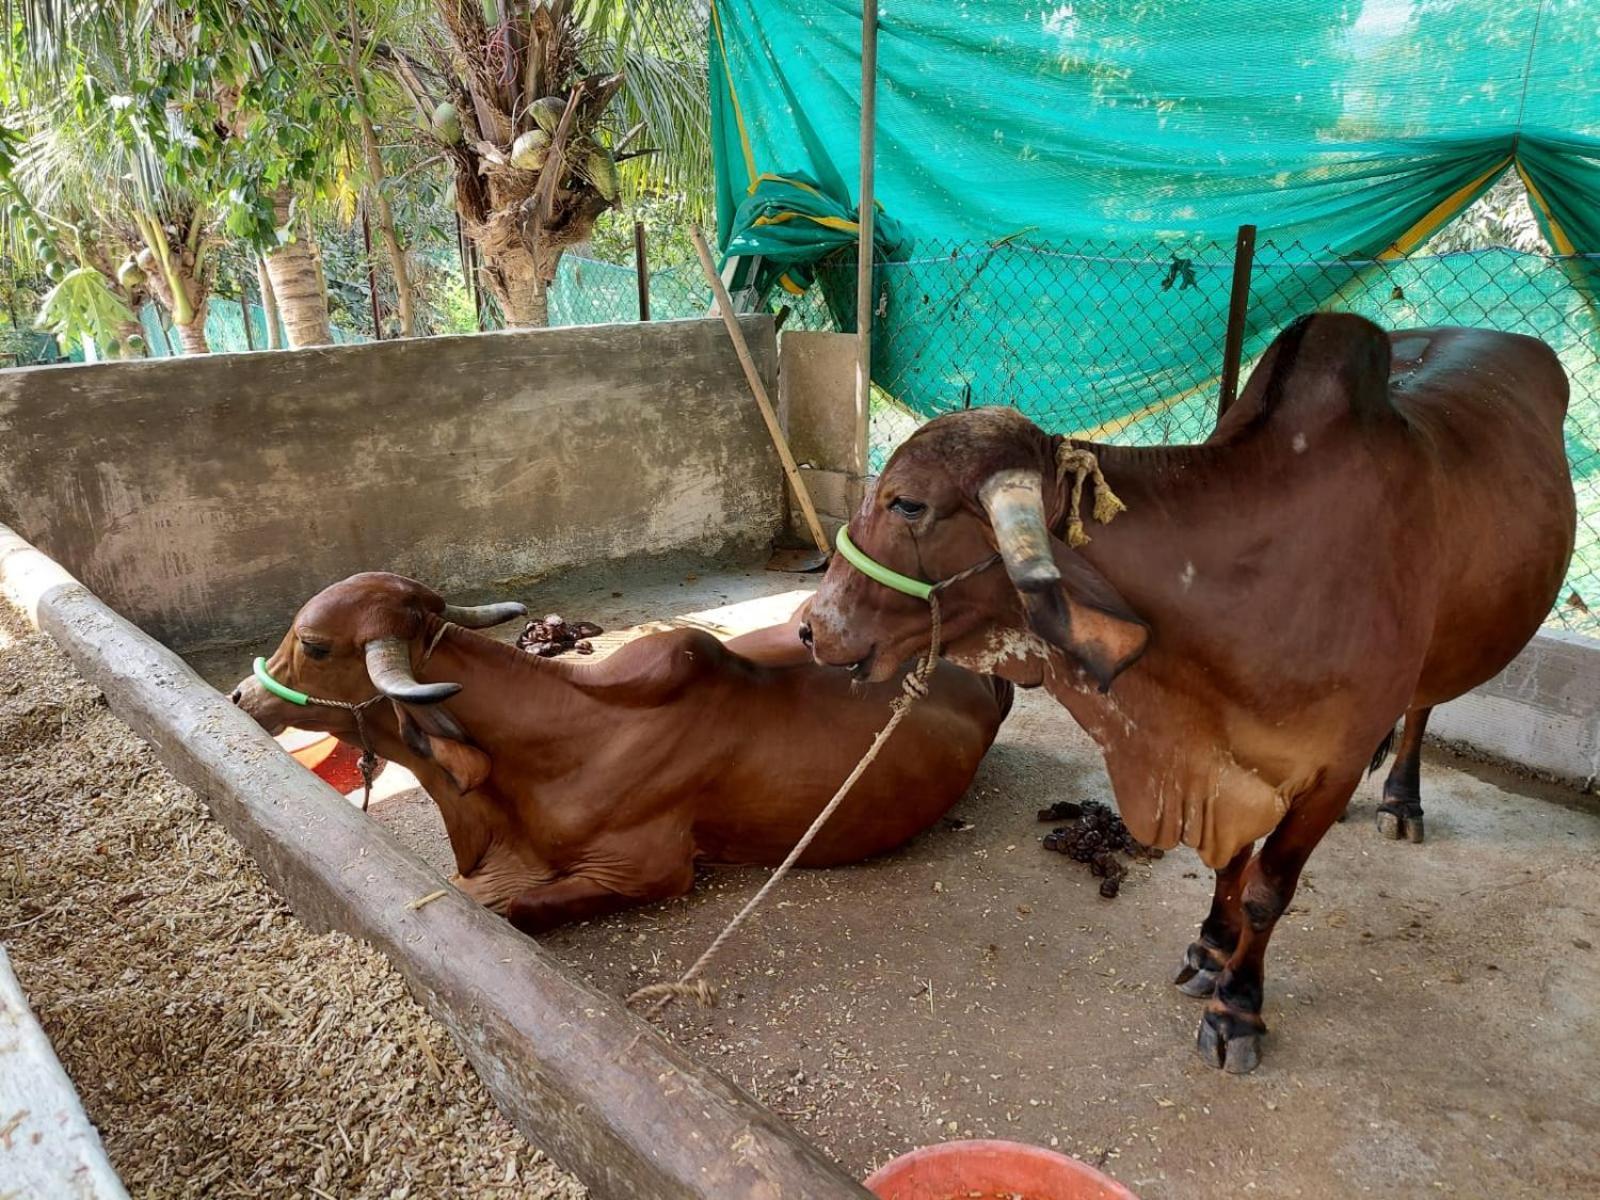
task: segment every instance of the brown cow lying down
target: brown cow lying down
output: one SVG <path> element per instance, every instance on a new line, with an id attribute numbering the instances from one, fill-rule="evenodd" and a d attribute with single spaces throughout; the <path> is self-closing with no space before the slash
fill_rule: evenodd
<path id="1" fill-rule="evenodd" d="M 943 593 L 944 644 L 952 661 L 1047 689 L 1100 744 L 1120 811 L 1133 836 L 1159 847 L 1189 843 L 1216 872 L 1215 901 L 1177 977 L 1186 993 L 1212 996 L 1198 1034 L 1203 1058 L 1238 1073 L 1259 1062 L 1264 951 L 1309 856 L 1405 713 L 1403 751 L 1384 793 L 1388 818 L 1421 829 L 1416 764 L 1429 709 L 1499 673 L 1539 627 L 1558 592 L 1573 546 L 1575 507 L 1562 433 L 1569 384 L 1553 351 L 1533 338 L 1467 328 L 1384 332 L 1354 315 L 1317 314 L 1283 331 L 1205 445 L 1149 448 L 1091 447 L 1125 513 L 1093 524 L 1094 477 L 1076 510 L 1072 445 L 1005 409 L 960 412 L 926 424 L 897 451 L 848 530 L 857 548 L 883 565 L 924 580 L 947 578 L 1000 551 L 1006 571 L 986 570 Z M 816 658 L 881 681 L 929 644 L 929 608 L 835 560 L 808 611 Z M 1072 516 L 1090 524 L 1088 544 L 1067 545 Z"/>
<path id="2" fill-rule="evenodd" d="M 364 710 L 374 751 L 411 769 L 438 805 L 449 835 L 463 890 L 529 933 L 689 891 L 696 857 L 724 863 L 776 864 L 787 854 L 886 722 L 897 683 L 865 687 L 814 665 L 796 633 L 798 620 L 723 644 L 708 633 L 687 628 L 643 636 L 598 663 L 537 658 L 471 631 L 525 615 L 521 604 L 453 607 L 422 583 L 385 573 L 367 573 L 326 588 L 303 607 L 266 667 L 273 680 L 316 698 L 359 704 L 381 692 L 390 700 Z M 928 697 L 917 704 L 799 862 L 818 867 L 853 862 L 890 850 L 932 824 L 965 792 L 1010 706 L 1012 685 L 941 664 Z M 234 701 L 274 735 L 288 725 L 324 730 L 359 745 L 353 716 L 344 708 L 288 703 L 249 677 L 234 691 Z"/>

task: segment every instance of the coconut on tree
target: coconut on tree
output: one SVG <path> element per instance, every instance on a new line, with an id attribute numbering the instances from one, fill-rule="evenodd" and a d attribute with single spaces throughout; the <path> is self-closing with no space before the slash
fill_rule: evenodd
<path id="1" fill-rule="evenodd" d="M 438 0 L 437 11 L 443 35 L 422 29 L 412 50 L 390 47 L 383 58 L 408 93 L 426 130 L 453 166 L 455 203 L 465 231 L 479 250 L 483 278 L 512 326 L 542 326 L 548 322 L 548 291 L 565 250 L 588 239 L 599 216 L 618 203 L 621 193 L 618 164 L 653 151 L 629 146 L 648 126 L 650 137 L 666 149 L 698 121 L 695 82 L 636 42 L 631 45 L 615 35 L 629 25 L 623 0 L 483 0 L 481 4 Z M 671 120 L 649 123 L 638 116 L 666 112 Z M 616 69 L 590 70 L 600 63 Z"/>

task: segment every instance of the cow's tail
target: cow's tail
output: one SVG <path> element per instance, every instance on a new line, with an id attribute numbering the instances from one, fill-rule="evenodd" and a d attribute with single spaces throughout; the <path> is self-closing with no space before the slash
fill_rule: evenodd
<path id="1" fill-rule="evenodd" d="M 1398 722 L 1384 737 L 1378 746 L 1371 760 L 1368 772 L 1369 776 L 1377 772 L 1382 766 L 1392 752 L 1399 727 Z"/>

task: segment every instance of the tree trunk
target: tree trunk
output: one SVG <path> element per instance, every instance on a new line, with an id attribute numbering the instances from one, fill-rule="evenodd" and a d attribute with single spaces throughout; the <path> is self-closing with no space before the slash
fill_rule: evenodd
<path id="1" fill-rule="evenodd" d="M 484 274 L 501 305 L 508 325 L 515 327 L 548 327 L 548 288 L 530 255 L 519 248 L 498 254 L 484 254 Z"/>
<path id="2" fill-rule="evenodd" d="M 369 180 L 369 191 L 376 220 L 389 260 L 397 291 L 397 303 L 401 337 L 415 336 L 414 298 L 404 250 L 397 233 L 391 207 L 382 186 L 385 174 L 374 128 L 364 112 L 358 112 L 357 117 L 361 133 Z"/>
<path id="3" fill-rule="evenodd" d="M 281 349 L 283 344 L 280 320 L 271 282 L 263 257 L 257 257 L 258 286 L 260 291 L 267 339 L 267 349 L 272 350 Z"/>
<path id="4" fill-rule="evenodd" d="M 193 315 L 187 323 L 178 323 L 179 308 L 170 282 L 164 272 L 158 269 L 150 273 L 147 286 L 161 307 L 165 309 L 177 331 L 183 354 L 203 354 L 211 352 L 204 331 L 205 318 L 209 299 L 209 280 L 198 279 L 191 273 L 194 268 L 194 256 L 186 249 L 174 256 L 173 266 L 177 276 L 177 284 L 182 288 L 188 311 Z"/>
<path id="5" fill-rule="evenodd" d="M 209 354 L 210 349 L 205 332 L 205 312 L 207 305 L 203 302 L 197 306 L 194 320 L 188 324 L 175 326 L 184 355 Z"/>
<path id="6" fill-rule="evenodd" d="M 301 232 L 297 231 L 292 239 L 264 256 L 267 273 L 288 343 L 291 348 L 331 344 L 332 338 L 326 291 L 323 284 L 315 245 Z M 275 220 L 280 228 L 289 224 L 293 194 L 283 188 L 274 197 Z"/>

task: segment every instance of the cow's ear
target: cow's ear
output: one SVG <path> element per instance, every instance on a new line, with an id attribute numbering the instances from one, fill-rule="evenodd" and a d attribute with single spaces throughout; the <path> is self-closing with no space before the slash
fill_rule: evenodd
<path id="1" fill-rule="evenodd" d="M 1149 626 L 1098 571 L 1077 553 L 1057 543 L 1054 556 L 1062 577 L 1059 585 L 1020 593 L 1032 631 L 1082 666 L 1094 678 L 1101 692 L 1107 692 L 1115 678 L 1142 655 L 1150 638 Z"/>
<path id="2" fill-rule="evenodd" d="M 448 712 L 436 706 L 407 706 L 396 702 L 394 706 L 403 740 L 417 754 L 436 763 L 450 778 L 459 791 L 464 793 L 479 787 L 490 773 L 491 761 L 486 753 L 468 743 L 466 733 Z"/>

